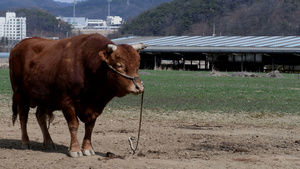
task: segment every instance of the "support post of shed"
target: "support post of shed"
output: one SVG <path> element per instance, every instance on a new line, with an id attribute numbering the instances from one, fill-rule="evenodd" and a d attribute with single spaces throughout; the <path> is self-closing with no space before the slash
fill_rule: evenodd
<path id="1" fill-rule="evenodd" d="M 155 54 L 154 57 L 154 70 L 157 70 L 157 59 Z"/>
<path id="2" fill-rule="evenodd" d="M 245 71 L 244 70 L 243 66 L 244 58 L 244 54 L 241 54 L 241 72 Z"/>
<path id="3" fill-rule="evenodd" d="M 208 70 L 209 68 L 208 57 L 206 55 L 205 60 L 205 70 Z"/>
<path id="4" fill-rule="evenodd" d="M 183 70 L 187 70 L 185 68 L 185 56 L 186 55 L 182 54 L 183 58 L 182 56 L 183 62 Z"/>
<path id="5" fill-rule="evenodd" d="M 272 71 L 274 71 L 274 56 L 272 54 Z"/>

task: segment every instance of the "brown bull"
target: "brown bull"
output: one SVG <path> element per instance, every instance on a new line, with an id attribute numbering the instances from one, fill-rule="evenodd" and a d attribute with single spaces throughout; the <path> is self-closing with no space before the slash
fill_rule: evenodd
<path id="1" fill-rule="evenodd" d="M 91 140 L 92 131 L 94 127 L 96 119 L 102 112 L 107 103 L 116 96 L 121 97 L 127 94 L 139 94 L 143 92 L 144 87 L 138 76 L 138 71 L 140 60 L 139 50 L 143 49 L 147 46 L 142 44 L 130 45 L 116 45 L 108 39 L 98 34 L 82 35 L 60 40 L 49 40 L 35 37 L 24 40 L 14 47 L 10 54 L 9 62 L 10 66 L 10 76 L 13 93 L 13 103 L 12 107 L 13 113 L 13 123 L 15 123 L 18 114 L 20 120 L 22 135 L 22 147 L 29 148 L 29 138 L 27 132 L 27 127 L 28 113 L 30 108 L 37 107 L 36 116 L 42 131 L 45 146 L 51 146 L 55 147 L 47 128 L 47 118 L 52 118 L 52 112 L 56 110 L 62 110 L 64 116 L 68 124 L 71 137 L 69 152 L 71 157 L 76 157 L 84 155 L 94 155 Z M 85 123 L 85 133 L 81 148 L 77 138 L 77 132 L 79 124 L 78 118 Z"/>

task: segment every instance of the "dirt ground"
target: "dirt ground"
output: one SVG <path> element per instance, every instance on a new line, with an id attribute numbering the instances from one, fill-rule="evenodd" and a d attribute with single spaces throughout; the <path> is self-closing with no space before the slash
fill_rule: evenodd
<path id="1" fill-rule="evenodd" d="M 138 112 L 123 112 L 111 113 L 107 110 L 103 115 L 98 118 L 93 134 L 92 141 L 96 155 L 77 158 L 72 158 L 67 155 L 70 138 L 66 122 L 60 112 L 55 113 L 56 117 L 50 127 L 50 133 L 57 146 L 57 150 L 50 150 L 44 149 L 42 135 L 33 112 L 30 113 L 28 131 L 31 142 L 31 150 L 25 150 L 21 149 L 19 120 L 14 127 L 11 121 L 11 114 L 1 108 L 0 115 L 0 168 L 56 168 L 72 169 L 79 168 L 120 168 L 141 169 L 168 168 L 180 169 L 185 168 L 189 169 L 210 168 L 236 168 L 240 169 L 247 168 L 300 168 L 300 138 L 299 134 L 300 124 L 300 116 L 292 115 L 282 115 L 267 113 L 213 114 L 202 112 L 189 112 L 157 113 L 145 112 L 143 120 L 140 143 L 138 152 L 133 156 L 127 139 L 132 136 L 137 136 L 138 122 Z M 83 123 L 81 123 L 78 137 L 81 142 L 83 136 Z M 116 155 L 107 158 L 108 151 Z"/>
<path id="2" fill-rule="evenodd" d="M 8 58 L 0 58 L 0 68 L 8 68 L 9 66 L 8 62 Z"/>

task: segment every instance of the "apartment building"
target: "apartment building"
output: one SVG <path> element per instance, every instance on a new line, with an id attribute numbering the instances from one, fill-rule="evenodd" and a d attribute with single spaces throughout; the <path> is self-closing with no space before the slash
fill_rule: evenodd
<path id="1" fill-rule="evenodd" d="M 6 15 L 6 17 L 0 17 L 0 38 L 5 37 L 9 40 L 21 40 L 26 38 L 26 17 L 16 17 L 16 13 L 14 12 L 7 12 Z"/>

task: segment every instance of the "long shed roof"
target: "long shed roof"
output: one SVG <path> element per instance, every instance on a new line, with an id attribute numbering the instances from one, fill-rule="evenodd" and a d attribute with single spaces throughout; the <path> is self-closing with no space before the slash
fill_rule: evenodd
<path id="1" fill-rule="evenodd" d="M 130 44 L 143 43 L 148 45 L 148 48 L 144 49 L 145 52 L 223 52 L 228 53 L 226 52 L 266 53 L 300 53 L 300 36 L 154 36 L 150 37 L 134 36 L 122 38 L 111 40 L 117 44 Z"/>

